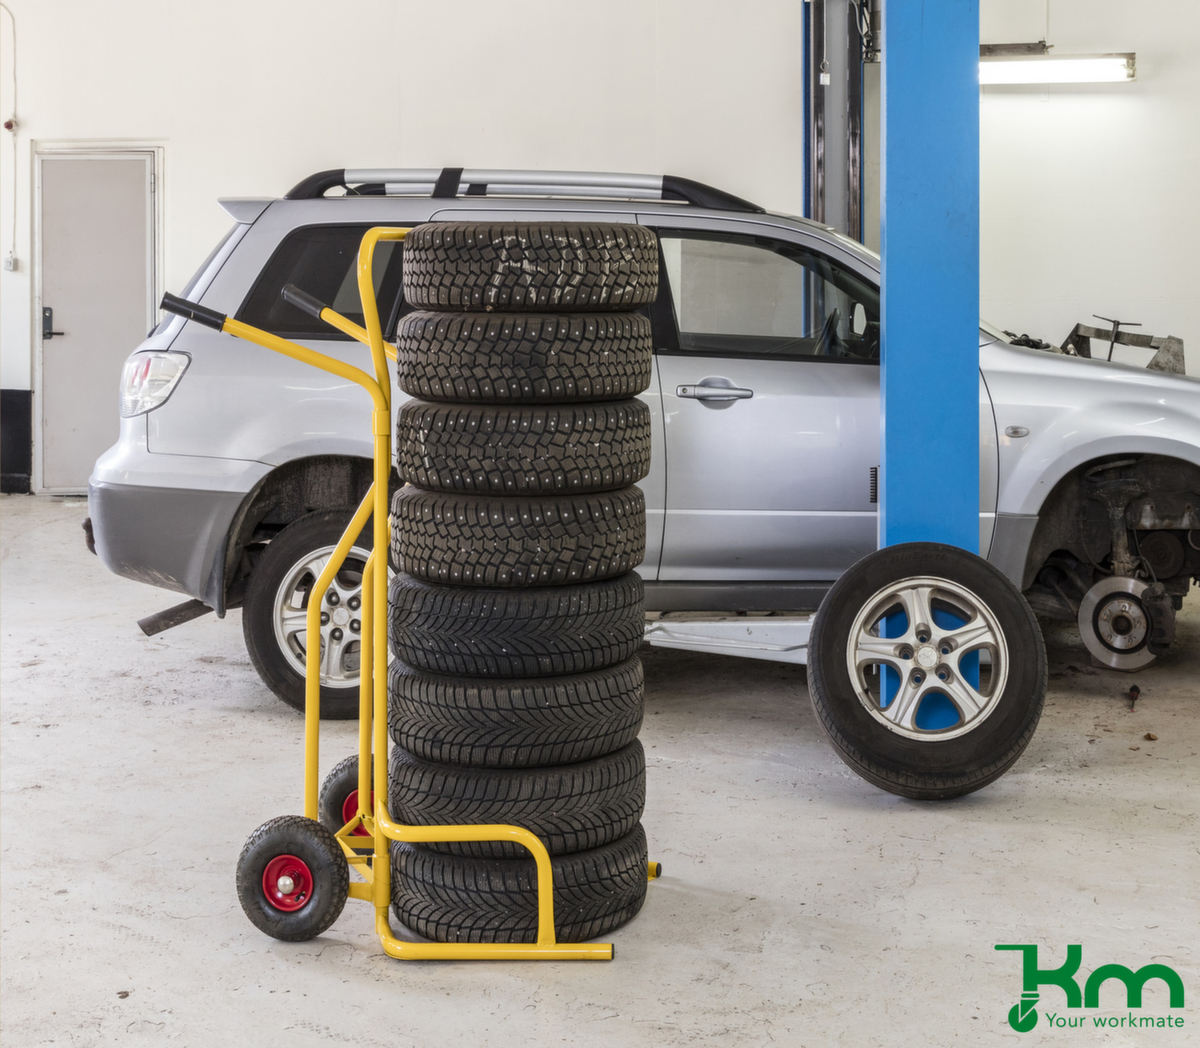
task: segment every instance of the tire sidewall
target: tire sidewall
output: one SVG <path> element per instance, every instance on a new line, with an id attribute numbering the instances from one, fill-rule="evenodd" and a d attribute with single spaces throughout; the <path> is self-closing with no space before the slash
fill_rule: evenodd
<path id="1" fill-rule="evenodd" d="M 853 765 L 866 760 L 885 776 L 938 778 L 980 774 L 1018 748 L 1014 761 L 1041 713 L 1046 681 L 1046 662 L 1040 630 L 1027 604 L 1007 577 L 983 559 L 955 547 L 932 543 L 912 543 L 883 549 L 852 566 L 828 592 L 817 615 L 810 639 L 809 684 L 818 718 L 843 756 Z M 974 728 L 952 739 L 918 741 L 893 732 L 872 716 L 858 697 L 847 666 L 846 650 L 850 629 L 860 610 L 878 591 L 907 577 L 941 577 L 965 587 L 995 615 L 1007 645 L 1008 673 L 1004 689 L 993 710 Z"/>

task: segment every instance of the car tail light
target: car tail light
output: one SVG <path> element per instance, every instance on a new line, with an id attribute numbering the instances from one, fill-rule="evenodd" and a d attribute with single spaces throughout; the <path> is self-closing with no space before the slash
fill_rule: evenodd
<path id="1" fill-rule="evenodd" d="M 120 394 L 120 413 L 122 417 L 131 417 L 148 412 L 160 406 L 168 399 L 190 362 L 190 357 L 185 354 L 170 352 L 148 352 L 135 354 L 126 361 L 122 374 Z"/>

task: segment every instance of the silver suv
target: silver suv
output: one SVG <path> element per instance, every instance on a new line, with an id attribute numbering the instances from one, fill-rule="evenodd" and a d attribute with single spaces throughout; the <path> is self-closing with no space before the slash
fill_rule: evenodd
<path id="1" fill-rule="evenodd" d="M 354 271 L 357 245 L 367 227 L 447 220 L 636 221 L 658 232 L 661 294 L 649 311 L 656 345 L 653 383 L 643 396 L 653 415 L 653 463 L 644 483 L 650 527 L 644 564 L 647 610 L 660 616 L 659 640 L 704 648 L 702 628 L 691 645 L 680 625 L 741 615 L 743 621 L 804 619 L 843 570 L 876 547 L 880 331 L 878 256 L 826 226 L 765 210 L 720 190 L 673 176 L 446 170 L 331 170 L 308 177 L 280 200 L 222 200 L 236 224 L 183 291 L 184 297 L 360 365 L 366 350 L 280 298 L 289 283 L 361 321 Z M 218 614 L 242 605 L 247 644 L 264 679 L 284 700 L 301 707 L 306 590 L 370 481 L 369 415 L 358 387 L 177 317 L 167 317 L 129 358 L 122 378 L 120 439 L 97 462 L 88 487 L 95 548 L 110 571 L 194 597 Z M 1076 620 L 1094 657 L 1114 668 L 1137 670 L 1170 645 L 1176 612 L 1200 568 L 1200 385 L 1192 379 L 1011 345 L 999 330 L 983 325 L 980 334 L 980 550 L 1020 586 L 1039 615 Z M 357 714 L 358 643 L 353 638 L 362 547 L 337 583 L 346 618 L 323 660 L 323 708 L 333 716 Z M 376 256 L 375 285 L 389 338 L 407 309 L 401 290 L 402 248 L 384 244 Z M 716 649 L 803 662 L 802 645 L 717 645 Z"/>

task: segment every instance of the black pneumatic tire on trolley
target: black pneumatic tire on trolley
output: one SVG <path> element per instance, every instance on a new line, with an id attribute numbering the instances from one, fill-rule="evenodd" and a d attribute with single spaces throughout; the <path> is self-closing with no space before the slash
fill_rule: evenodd
<path id="1" fill-rule="evenodd" d="M 657 293 L 659 259 L 657 239 L 651 230 L 635 225 L 615 223 L 476 223 L 432 222 L 414 227 L 405 240 L 403 287 L 405 300 L 418 309 L 478 311 L 543 311 L 578 312 L 632 310 L 652 303 Z"/>
<path id="2" fill-rule="evenodd" d="M 516 859 L 487 859 L 443 854 L 395 841 L 391 846 L 393 907 L 398 919 L 418 934 L 438 942 L 536 942 L 538 921 L 536 866 L 532 856 Z M 639 824 L 627 835 L 600 848 L 552 858 L 555 933 L 558 942 L 579 942 L 598 937 L 631 920 L 644 904 L 647 887 L 647 847 L 645 833 Z"/>
<path id="3" fill-rule="evenodd" d="M 425 401 L 503 405 L 548 403 L 558 404 L 618 400 L 634 397 L 649 387 L 652 377 L 652 332 L 649 317 L 635 313 L 591 314 L 471 314 L 417 311 L 404 317 L 399 327 L 397 373 L 399 386 L 406 394 Z"/>
<path id="4" fill-rule="evenodd" d="M 641 818 L 645 802 L 645 756 L 641 744 L 636 740 L 620 750 L 586 762 L 548 767 L 483 769 L 422 761 L 398 748 L 393 748 L 389 763 L 389 808 L 395 820 L 412 825 L 468 824 L 513 824 L 533 832 L 553 856 L 599 847 L 631 832 Z M 504 841 L 428 843 L 425 849 L 452 854 L 515 859 L 529 853 L 521 845 Z"/>
<path id="5" fill-rule="evenodd" d="M 347 861 L 333 833 L 320 823 L 298 816 L 285 816 L 270 820 L 255 830 L 246 843 L 238 859 L 236 877 L 237 893 L 244 912 L 253 924 L 266 934 L 282 941 L 297 942 L 310 940 L 327 930 L 339 916 L 348 897 L 349 873 Z"/>
<path id="6" fill-rule="evenodd" d="M 651 454 L 650 406 L 638 399 L 603 403 L 566 405 L 452 405 L 410 400 L 401 410 L 396 428 L 397 468 L 401 479 L 426 490 L 491 495 L 531 496 L 591 493 L 630 486 L 649 473 Z"/>
<path id="7" fill-rule="evenodd" d="M 808 684 L 814 708 L 835 749 L 854 771 L 883 790 L 917 799 L 946 799 L 974 792 L 998 778 L 1015 763 L 1032 737 L 1042 711 L 1047 683 L 1047 666 L 1043 638 L 1031 609 L 1009 579 L 985 560 L 956 547 L 935 543 L 910 543 L 881 549 L 850 567 L 827 593 L 817 614 L 809 641 Z"/>
<path id="8" fill-rule="evenodd" d="M 395 659 L 389 667 L 389 726 L 393 742 L 422 760 L 485 768 L 513 768 L 571 764 L 599 757 L 627 746 L 636 738 L 643 720 L 643 673 L 640 659 L 636 658 L 592 673 L 525 679 L 483 679 L 420 672 Z"/>
<path id="9" fill-rule="evenodd" d="M 602 580 L 627 573 L 643 560 L 646 541 L 645 499 L 637 486 L 616 491 L 574 496 L 496 498 L 428 492 L 405 486 L 393 497 L 390 561 L 393 568 L 426 581 L 466 586 L 523 587 L 574 584 Z"/>
<path id="10" fill-rule="evenodd" d="M 597 583 L 524 589 L 478 588 L 427 583 L 399 573 L 389 585 L 389 636 L 393 654 L 412 667 L 432 672 L 473 677 L 539 677 L 596 671 L 630 659 L 640 650 L 644 630 L 643 587 L 640 577 L 633 572 Z"/>

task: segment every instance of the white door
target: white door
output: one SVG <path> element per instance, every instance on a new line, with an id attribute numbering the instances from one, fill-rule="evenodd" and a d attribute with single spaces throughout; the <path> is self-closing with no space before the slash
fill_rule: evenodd
<path id="1" fill-rule="evenodd" d="M 40 416 L 36 437 L 40 466 L 40 491 L 83 492 L 95 460 L 118 437 L 118 387 L 123 361 L 144 338 L 154 319 L 154 152 L 38 154 L 39 296 L 36 324 Z"/>

